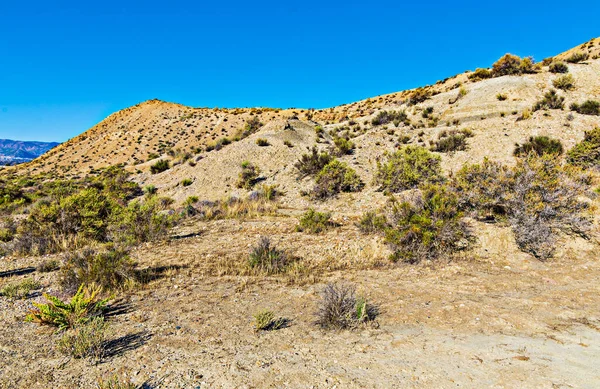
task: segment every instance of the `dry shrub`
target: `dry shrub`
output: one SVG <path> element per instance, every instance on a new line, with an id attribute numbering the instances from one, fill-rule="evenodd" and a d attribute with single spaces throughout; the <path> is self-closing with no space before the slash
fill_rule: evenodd
<path id="1" fill-rule="evenodd" d="M 87 322 L 66 331 L 58 341 L 57 345 L 59 351 L 63 354 L 77 359 L 84 358 L 89 358 L 96 361 L 100 361 L 103 357 L 105 350 L 105 345 L 107 336 L 107 325 L 102 317 L 95 317 Z"/>
<path id="2" fill-rule="evenodd" d="M 346 284 L 336 284 L 330 283 L 324 289 L 321 294 L 322 298 L 318 306 L 316 324 L 322 328 L 332 330 L 339 330 L 343 329 L 354 328 L 361 324 L 373 321 L 379 314 L 377 307 L 368 303 L 364 298 L 356 296 L 356 287 Z"/>
<path id="3" fill-rule="evenodd" d="M 259 271 L 266 274 L 272 274 L 284 272 L 291 262 L 291 258 L 285 251 L 277 249 L 271 242 L 269 238 L 262 236 L 257 245 L 253 247 L 249 255 L 248 262 L 248 266 L 252 269 Z"/>
<path id="4" fill-rule="evenodd" d="M 522 250 L 542 259 L 546 259 L 552 256 L 558 231 L 572 232 L 585 237 L 591 226 L 588 203 L 582 200 L 582 196 L 587 194 L 586 183 L 588 178 L 576 169 L 562 166 L 554 154 L 545 154 L 541 156 L 530 154 L 525 158 L 519 159 L 516 166 L 509 168 L 499 163 L 486 160 L 480 165 L 467 165 L 456 174 L 453 185 L 460 199 L 459 204 L 460 208 L 492 221 L 507 221 L 512 227 L 517 243 Z"/>
<path id="5" fill-rule="evenodd" d="M 296 228 L 297 231 L 302 232 L 306 231 L 307 232 L 315 234 L 322 232 L 336 225 L 331 220 L 331 213 L 326 213 L 318 212 L 311 208 L 300 218 L 299 223 Z"/>
<path id="6" fill-rule="evenodd" d="M 550 90 L 549 92 L 545 93 L 543 98 L 534 105 L 532 109 L 534 111 L 552 109 L 564 109 L 564 102 L 565 98 L 557 94 L 556 90 Z"/>
<path id="7" fill-rule="evenodd" d="M 530 137 L 529 140 L 521 145 L 517 144 L 515 149 L 512 155 L 519 156 L 525 156 L 532 152 L 540 156 L 544 154 L 548 154 L 561 155 L 563 152 L 563 146 L 560 140 L 554 139 L 547 136 L 536 136 L 534 137 Z"/>
<path id="8" fill-rule="evenodd" d="M 575 145 L 568 153 L 567 159 L 570 164 L 583 168 L 600 170 L 600 127 L 586 132 L 583 140 Z"/>
<path id="9" fill-rule="evenodd" d="M 332 156 L 326 152 L 319 152 L 316 147 L 313 147 L 310 154 L 303 154 L 299 161 L 294 165 L 299 172 L 299 177 L 303 177 L 315 175 L 321 171 L 325 166 L 333 160 Z"/>
<path id="10" fill-rule="evenodd" d="M 239 173 L 238 180 L 236 184 L 237 188 L 251 189 L 256 183 L 260 173 L 260 169 L 248 161 L 244 161 L 241 165 L 241 172 Z"/>
<path id="11" fill-rule="evenodd" d="M 356 172 L 345 163 L 334 160 L 326 165 L 317 175 L 315 180 L 316 182 L 310 194 L 313 199 L 324 200 L 334 196 L 342 192 L 358 192 L 362 190 L 364 186 L 363 182 Z"/>

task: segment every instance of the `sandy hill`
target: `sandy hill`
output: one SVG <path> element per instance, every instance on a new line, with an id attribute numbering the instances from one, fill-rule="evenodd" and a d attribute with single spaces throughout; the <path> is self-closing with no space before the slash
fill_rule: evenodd
<path id="1" fill-rule="evenodd" d="M 557 234 L 555 256 L 543 261 L 520 248 L 511 224 L 474 217 L 464 220 L 474 235 L 473 244 L 453 256 L 411 263 L 389 261 L 390 250 L 381 234 L 362 233 L 356 224 L 365 212 L 378 210 L 388 199 L 371 182 L 381 155 L 407 144 L 431 147 L 444 132 L 470 130 L 466 150 L 440 153 L 443 168 L 449 176 L 467 162 L 481 162 L 485 157 L 511 165 L 516 163 L 512 151 L 531 136 L 547 135 L 560 140 L 566 150 L 582 139 L 586 131 L 600 126 L 600 117 L 570 111 L 570 104 L 600 99 L 600 39 L 595 39 L 554 57 L 567 63 L 568 73 L 552 73 L 546 60 L 535 73 L 476 79 L 470 71 L 423 88 L 384 95 L 328 109 L 206 109 L 151 100 L 113 114 L 89 130 L 27 164 L 4 169 L 8 172 L 78 177 L 110 165 L 123 164 L 140 186 L 155 186 L 159 195 L 174 198 L 177 210 L 191 195 L 201 200 L 222 200 L 230 196 L 245 198 L 252 192 L 235 186 L 244 160 L 258 166 L 263 184 L 277 185 L 284 195 L 275 199 L 276 211 L 251 217 L 208 218 L 195 208 L 168 235 L 168 239 L 140 244 L 129 252 L 138 269 L 151 270 L 149 282 L 124 291 L 108 321 L 111 331 L 101 363 L 92 364 L 86 359 L 65 358 L 52 343 L 61 336 L 22 320 L 33 302 L 45 301 L 37 291 L 16 302 L 0 296 L 0 388 L 95 388 L 99 378 L 111 376 L 147 388 L 599 388 L 598 362 L 600 358 L 600 279 L 598 195 L 587 196 L 595 219 L 588 239 L 570 232 Z M 314 178 L 298 178 L 294 164 L 309 148 L 333 149 L 336 137 L 349 138 L 357 149 L 338 158 L 353 168 L 366 184 L 364 190 L 317 202 L 302 194 L 314 186 Z M 342 331 L 325 331 L 314 324 L 326 283 L 351 283 L 381 310 L 374 323 Z M 31 277 L 40 283 L 39 291 L 59 294 L 59 271 L 37 272 L 39 263 L 68 258 L 60 253 L 41 257 L 0 257 L 0 288 Z M 249 252 L 263 236 L 296 261 L 282 275 L 248 272 Z M 336 225 L 319 234 L 298 231 L 298 217 L 310 208 L 330 212 Z M 564 100 L 564 109 L 531 110 L 564 74 L 571 75 L 574 88 L 556 91 Z M 253 315 L 264 308 L 288 320 L 282 329 L 258 332 L 252 327 Z M 406 120 L 372 123 L 383 112 L 405 112 Z M 170 161 L 170 169 L 153 175 L 150 168 L 160 159 Z M 248 122 L 260 123 L 248 136 L 236 137 Z M 528 225 L 523 234 L 536 234 L 539 225 Z"/>

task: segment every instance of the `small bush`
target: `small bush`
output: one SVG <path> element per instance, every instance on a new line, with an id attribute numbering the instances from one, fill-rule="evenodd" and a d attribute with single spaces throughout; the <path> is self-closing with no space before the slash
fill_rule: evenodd
<path id="1" fill-rule="evenodd" d="M 106 380 L 100 378 L 97 385 L 97 389 L 141 389 L 138 386 L 130 382 L 123 381 L 116 375 Z"/>
<path id="2" fill-rule="evenodd" d="M 258 270 L 267 274 L 281 273 L 286 269 L 290 262 L 289 257 L 285 251 L 279 250 L 271 244 L 270 239 L 266 237 L 261 237 L 259 243 L 253 247 L 249 255 L 248 264 L 250 268 Z"/>
<path id="3" fill-rule="evenodd" d="M 496 62 L 493 65 L 492 73 L 494 77 L 509 75 L 520 74 L 520 70 L 521 58 L 510 54 L 506 54 Z"/>
<path id="4" fill-rule="evenodd" d="M 111 215 L 107 236 L 111 242 L 127 245 L 134 245 L 146 242 L 164 240 L 168 238 L 168 231 L 176 222 L 176 217 L 168 214 L 165 209 L 172 199 L 156 198 L 154 197 L 143 202 L 136 200 L 129 203 L 126 207 L 120 208 Z"/>
<path id="5" fill-rule="evenodd" d="M 372 124 L 375 126 L 387 124 L 396 121 L 405 122 L 409 119 L 405 111 L 380 111 L 372 121 Z"/>
<path id="6" fill-rule="evenodd" d="M 493 73 L 489 69 L 481 68 L 477 68 L 474 72 L 469 75 L 468 78 L 475 81 L 483 79 L 493 78 Z"/>
<path id="7" fill-rule="evenodd" d="M 393 192 L 399 192 L 408 189 L 415 188 L 421 184 L 442 182 L 443 178 L 441 167 L 441 158 L 433 154 L 423 147 L 419 146 L 407 146 L 392 154 L 386 154 L 387 159 L 384 163 L 377 162 L 377 170 L 374 180 L 375 185 L 379 185 L 382 190 Z"/>
<path id="8" fill-rule="evenodd" d="M 253 315 L 254 321 L 254 325 L 255 331 L 270 331 L 277 330 L 284 327 L 286 322 L 285 318 L 275 318 L 275 314 L 269 310 L 262 310 L 257 312 Z"/>
<path id="9" fill-rule="evenodd" d="M 36 290 L 41 288 L 41 284 L 33 279 L 29 278 L 17 283 L 12 283 L 4 286 L 0 291 L 0 295 L 12 300 L 18 299 L 22 299 L 27 298 L 32 291 Z"/>
<path id="10" fill-rule="evenodd" d="M 585 132 L 584 139 L 567 152 L 567 160 L 570 164 L 587 169 L 592 168 L 600 171 L 600 128 L 596 128 Z"/>
<path id="11" fill-rule="evenodd" d="M 409 95 L 407 103 L 412 106 L 423 102 L 430 98 L 431 94 L 432 93 L 428 90 L 424 88 L 419 88 L 415 90 Z"/>
<path id="12" fill-rule="evenodd" d="M 237 183 L 236 184 L 237 187 L 249 190 L 254 186 L 259 176 L 260 172 L 259 168 L 254 165 L 248 161 L 244 161 L 241 165 L 242 170 L 239 174 Z"/>
<path id="13" fill-rule="evenodd" d="M 350 285 L 329 283 L 324 289 L 322 293 L 322 297 L 319 303 L 316 315 L 316 324 L 324 329 L 333 330 L 339 330 L 358 327 L 358 325 L 372 321 L 378 316 L 378 309 L 374 306 L 368 303 L 364 298 L 356 296 L 355 287 Z"/>
<path id="14" fill-rule="evenodd" d="M 109 299 L 99 299 L 98 296 L 101 290 L 97 287 L 87 287 L 82 284 L 69 303 L 62 302 L 59 298 L 44 293 L 43 295 L 48 302 L 47 304 L 33 303 L 34 307 L 26 317 L 26 321 L 35 322 L 40 324 L 53 326 L 57 327 L 61 330 L 73 328 L 86 323 L 95 317 L 103 316 L 104 311 Z"/>
<path id="15" fill-rule="evenodd" d="M 592 100 L 588 100 L 581 104 L 572 103 L 570 107 L 571 110 L 581 114 L 590 115 L 600 115 L 600 102 Z"/>
<path id="16" fill-rule="evenodd" d="M 188 178 L 187 178 L 183 180 L 182 179 L 181 185 L 184 187 L 190 186 L 193 182 L 193 180 Z"/>
<path id="17" fill-rule="evenodd" d="M 104 347 L 106 340 L 107 325 L 102 317 L 95 317 L 87 322 L 65 332 L 62 337 L 58 340 L 58 350 L 63 354 L 77 359 L 84 358 L 89 358 L 98 361 L 102 359 L 105 350 Z"/>
<path id="18" fill-rule="evenodd" d="M 498 93 L 496 96 L 497 100 L 502 101 L 503 101 L 507 100 L 508 96 L 505 94 Z"/>
<path id="19" fill-rule="evenodd" d="M 443 255 L 455 252 L 465 247 L 471 235 L 467 226 L 462 220 L 462 214 L 458 207 L 458 198 L 448 187 L 439 185 L 430 185 L 405 197 L 400 201 L 392 198 L 384 209 L 386 217 L 386 224 L 384 228 L 385 242 L 391 249 L 393 253 L 391 259 L 395 261 L 399 260 L 410 263 L 415 263 L 426 259 L 431 260 L 436 259 Z"/>
<path id="20" fill-rule="evenodd" d="M 156 194 L 158 190 L 155 186 L 156 185 L 148 184 L 150 185 L 146 185 L 143 189 L 144 194 L 147 196 L 151 196 Z"/>
<path id="21" fill-rule="evenodd" d="M 534 111 L 550 109 L 563 109 L 564 105 L 564 97 L 558 95 L 556 91 L 552 89 L 544 95 L 543 99 L 537 102 L 532 109 Z"/>
<path id="22" fill-rule="evenodd" d="M 258 138 L 256 141 L 256 144 L 261 147 L 269 146 L 270 144 L 267 139 L 262 138 Z"/>
<path id="23" fill-rule="evenodd" d="M 333 160 L 333 157 L 329 154 L 325 152 L 321 153 L 318 151 L 316 147 L 313 147 L 310 154 L 306 154 L 302 155 L 301 159 L 294 165 L 299 172 L 300 177 L 303 177 L 311 175 L 315 175 L 321 171 L 325 166 Z"/>
<path id="24" fill-rule="evenodd" d="M 384 228 L 385 224 L 385 217 L 377 214 L 377 213 L 372 211 L 368 211 L 362 215 L 361 219 L 357 224 L 357 226 L 361 232 L 366 233 L 374 233 L 380 231 Z"/>
<path id="25" fill-rule="evenodd" d="M 354 151 L 355 146 L 353 142 L 347 139 L 339 137 L 334 138 L 335 151 L 335 155 L 340 156 L 340 157 L 344 155 L 350 154 Z"/>
<path id="26" fill-rule="evenodd" d="M 152 174 L 157 174 L 165 171 L 169 169 L 170 165 L 169 161 L 161 159 L 152 165 L 151 164 L 150 170 Z"/>
<path id="27" fill-rule="evenodd" d="M 361 191 L 364 186 L 364 183 L 354 170 L 347 166 L 345 163 L 334 160 L 323 167 L 323 168 L 317 175 L 315 180 L 316 182 L 311 193 L 311 197 L 315 199 L 323 200 L 336 195 L 342 192 L 356 192 Z"/>
<path id="28" fill-rule="evenodd" d="M 567 65 L 564 62 L 560 61 L 555 61 L 557 62 L 552 62 L 549 66 L 549 71 L 553 73 L 568 73 L 569 69 Z"/>
<path id="29" fill-rule="evenodd" d="M 289 148 L 293 148 L 294 146 L 291 141 L 286 140 L 285 142 L 284 140 L 284 145 L 288 147 Z"/>
<path id="30" fill-rule="evenodd" d="M 37 271 L 44 273 L 51 272 L 59 269 L 60 267 L 59 261 L 55 259 L 49 259 L 42 261 L 36 268 Z"/>
<path id="31" fill-rule="evenodd" d="M 259 131 L 259 130 L 263 125 L 260 121 L 258 117 L 252 117 L 246 121 L 244 128 L 238 131 L 235 137 L 237 141 L 238 140 L 243 139 Z"/>
<path id="32" fill-rule="evenodd" d="M 331 214 L 318 212 L 311 208 L 299 219 L 299 223 L 296 228 L 297 231 L 302 232 L 307 232 L 315 234 L 320 233 L 335 225 L 331 220 Z"/>
<path id="33" fill-rule="evenodd" d="M 572 75 L 571 74 L 567 74 L 559 77 L 554 80 L 553 81 L 553 86 L 564 91 L 574 89 L 575 85 L 574 84 L 574 79 Z"/>
<path id="34" fill-rule="evenodd" d="M 126 250 L 112 247 L 109 247 L 101 251 L 98 251 L 90 248 L 86 249 L 79 253 L 67 254 L 59 274 L 59 283 L 63 289 L 73 292 L 77 290 L 81 284 L 95 284 L 107 290 L 112 290 L 125 288 L 127 284 L 132 282 L 135 276 L 134 269 L 135 266 Z"/>
<path id="35" fill-rule="evenodd" d="M 472 131 L 464 129 L 459 131 L 455 130 L 447 131 L 442 131 L 434 145 L 433 150 L 440 152 L 452 152 L 467 149 L 467 144 L 466 139 L 473 136 Z"/>
<path id="36" fill-rule="evenodd" d="M 547 136 L 537 136 L 533 137 L 530 137 L 529 140 L 522 145 L 517 144 L 515 149 L 513 155 L 521 157 L 521 156 L 525 156 L 534 151 L 538 156 L 545 154 L 550 154 L 561 155 L 563 152 L 563 148 L 562 144 L 559 140 L 550 138 Z"/>
<path id="37" fill-rule="evenodd" d="M 569 63 L 578 63 L 587 60 L 589 57 L 590 56 L 586 53 L 573 53 L 573 54 L 565 60 Z"/>

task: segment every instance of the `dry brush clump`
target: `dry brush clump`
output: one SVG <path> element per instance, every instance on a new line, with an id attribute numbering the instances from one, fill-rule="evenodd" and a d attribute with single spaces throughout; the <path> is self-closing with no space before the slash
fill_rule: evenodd
<path id="1" fill-rule="evenodd" d="M 507 222 L 512 228 L 518 245 L 522 250 L 542 259 L 550 258 L 553 254 L 558 232 L 571 232 L 586 237 L 591 225 L 588 203 L 581 198 L 587 193 L 586 183 L 587 176 L 573 168 L 562 166 L 555 154 L 545 154 L 541 156 L 532 154 L 518 160 L 516 166 L 510 168 L 499 163 L 486 160 L 481 164 L 469 165 L 462 168 L 455 176 L 452 184 L 459 198 L 460 209 L 489 221 Z"/>
<path id="2" fill-rule="evenodd" d="M 468 129 L 463 129 L 461 130 L 451 130 L 449 131 L 445 130 L 439 133 L 438 139 L 434 144 L 432 148 L 434 151 L 441 152 L 450 153 L 456 151 L 466 150 L 467 146 L 467 138 L 472 137 L 474 133 Z"/>
<path id="3" fill-rule="evenodd" d="M 271 243 L 270 238 L 262 236 L 257 244 L 252 248 L 248 258 L 248 264 L 249 268 L 265 274 L 275 274 L 284 272 L 293 261 L 292 257 L 285 251 L 279 249 Z"/>
<path id="4" fill-rule="evenodd" d="M 362 191 L 364 183 L 355 171 L 346 164 L 337 160 L 332 160 L 320 170 L 315 179 L 315 184 L 310 194 L 311 198 L 319 200 L 324 200 L 343 192 L 349 193 Z"/>
<path id="5" fill-rule="evenodd" d="M 333 330 L 351 329 L 363 324 L 374 321 L 379 313 L 377 307 L 367 302 L 365 298 L 356 296 L 356 289 L 353 285 L 338 283 L 330 283 L 323 289 L 316 314 L 316 324 L 324 329 Z"/>
<path id="6" fill-rule="evenodd" d="M 526 156 L 531 153 L 535 153 L 539 156 L 546 154 L 554 154 L 558 156 L 563 153 L 563 146 L 560 140 L 551 138 L 547 136 L 533 136 L 528 139 L 528 141 L 521 144 L 517 144 L 513 153 L 513 155 L 520 157 Z"/>
<path id="7" fill-rule="evenodd" d="M 309 154 L 303 154 L 298 162 L 293 166 L 298 170 L 300 178 L 308 176 L 313 176 L 320 172 L 324 167 L 334 159 L 329 153 L 325 152 L 319 152 L 317 148 L 314 146 Z"/>
<path id="8" fill-rule="evenodd" d="M 301 232 L 307 232 L 311 233 L 316 234 L 323 232 L 332 227 L 337 226 L 331 219 L 331 213 L 318 212 L 311 208 L 302 215 L 299 220 L 299 223 L 296 227 L 296 231 Z"/>
<path id="9" fill-rule="evenodd" d="M 552 109 L 564 109 L 564 102 L 565 98 L 563 96 L 559 96 L 556 91 L 557 90 L 553 90 L 553 89 L 543 95 L 545 96 L 535 104 L 532 109 L 534 111 Z"/>

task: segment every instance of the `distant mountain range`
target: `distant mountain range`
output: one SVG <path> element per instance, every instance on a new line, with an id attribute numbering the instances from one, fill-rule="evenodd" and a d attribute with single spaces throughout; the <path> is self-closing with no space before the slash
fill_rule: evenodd
<path id="1" fill-rule="evenodd" d="M 12 165 L 27 162 L 32 160 L 58 145 L 60 143 L 52 142 L 20 141 L 0 139 L 0 165 Z"/>

